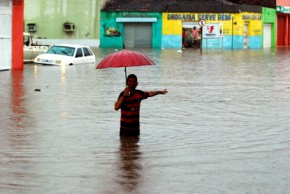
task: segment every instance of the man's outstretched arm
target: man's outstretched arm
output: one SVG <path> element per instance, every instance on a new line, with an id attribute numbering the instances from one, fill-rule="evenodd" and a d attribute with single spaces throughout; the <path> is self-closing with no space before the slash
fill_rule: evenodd
<path id="1" fill-rule="evenodd" d="M 167 89 L 163 89 L 165 90 L 151 91 L 149 91 L 149 97 L 152 97 L 157 95 L 162 94 L 164 95 L 168 93 Z"/>

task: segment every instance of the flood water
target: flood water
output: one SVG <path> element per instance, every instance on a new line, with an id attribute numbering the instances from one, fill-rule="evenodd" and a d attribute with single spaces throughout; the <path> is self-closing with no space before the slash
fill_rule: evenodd
<path id="1" fill-rule="evenodd" d="M 155 61 L 155 66 L 132 67 L 127 68 L 128 74 L 133 73 L 137 75 L 139 83 L 138 88 L 144 90 L 168 89 L 169 93 L 144 100 L 141 107 L 141 134 L 139 138 L 119 139 L 119 122 L 120 112 L 113 109 L 114 103 L 125 86 L 124 68 L 95 70 L 95 65 L 80 65 L 62 67 L 25 64 L 24 71 L 0 71 L 0 193 L 31 194 L 37 193 L 46 194 L 105 194 L 109 193 L 116 194 L 130 193 L 134 194 L 219 193 L 261 193 L 265 194 L 282 193 L 290 193 L 290 62 L 288 49 L 225 51 L 205 51 L 201 54 L 198 50 L 186 49 L 181 55 L 174 50 L 136 49 Z M 115 49 L 95 49 L 98 62 Z"/>

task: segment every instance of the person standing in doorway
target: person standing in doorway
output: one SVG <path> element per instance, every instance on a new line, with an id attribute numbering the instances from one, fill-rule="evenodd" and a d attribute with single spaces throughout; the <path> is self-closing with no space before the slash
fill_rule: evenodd
<path id="1" fill-rule="evenodd" d="M 137 77 L 135 74 L 131 74 L 127 77 L 126 84 L 126 88 L 120 93 L 118 98 L 115 104 L 114 108 L 117 112 L 117 110 L 121 109 L 120 128 L 120 136 L 139 136 L 140 132 L 140 121 L 139 123 L 140 115 L 140 109 L 141 101 L 148 98 L 148 97 L 152 97 L 161 94 L 167 94 L 167 89 L 154 91 L 148 91 L 150 92 L 140 90 L 136 90 L 137 85 L 138 85 Z"/>
<path id="2" fill-rule="evenodd" d="M 194 26 L 192 32 L 193 46 L 193 47 L 197 48 L 197 43 L 199 30 L 195 27 L 197 26 Z"/>
<path id="3" fill-rule="evenodd" d="M 185 48 L 185 44 L 186 32 L 184 28 L 182 28 L 182 48 L 184 49 Z"/>

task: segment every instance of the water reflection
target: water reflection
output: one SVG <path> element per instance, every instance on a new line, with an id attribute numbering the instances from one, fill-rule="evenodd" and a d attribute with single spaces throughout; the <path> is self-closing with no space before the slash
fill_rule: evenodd
<path id="1" fill-rule="evenodd" d="M 120 145 L 119 152 L 120 156 L 118 177 L 118 182 L 121 186 L 126 192 L 133 192 L 138 186 L 141 174 L 142 174 L 142 167 L 140 163 L 141 153 L 139 150 L 139 137 L 120 137 Z"/>
<path id="2" fill-rule="evenodd" d="M 0 192 L 6 193 L 10 193 L 11 187 L 16 193 L 17 189 L 21 193 L 21 189 L 26 187 L 25 179 L 26 181 L 28 177 L 33 177 L 30 170 L 33 165 L 32 159 L 25 154 L 28 152 L 30 152 L 34 141 L 31 138 L 31 132 L 30 127 L 32 127 L 31 123 L 27 119 L 29 114 L 26 105 L 26 100 L 25 98 L 26 92 L 24 84 L 24 75 L 22 71 L 15 70 L 10 72 L 11 74 L 10 85 L 5 85 L 9 90 L 10 95 L 7 99 L 8 101 L 2 101 L 1 113 L 3 111 L 9 119 L 5 121 L 5 117 L 1 117 L 1 124 L 3 124 L 0 129 L 1 137 L 3 138 L 1 141 L 1 153 L 0 151 L 1 158 L 0 167 L 5 166 L 5 169 L 0 172 L 1 176 L 1 182 Z M 9 107 L 4 105 L 9 102 Z M 14 179 L 10 179 L 9 177 L 13 177 Z M 18 181 L 13 181 L 15 179 Z"/>
<path id="3" fill-rule="evenodd" d="M 12 71 L 12 82 L 11 102 L 12 112 L 13 112 L 11 120 L 16 124 L 17 127 L 21 127 L 21 126 L 23 123 L 23 116 L 24 118 L 26 114 L 26 110 L 24 106 L 24 97 L 25 93 L 23 83 L 23 72 L 21 71 Z"/>

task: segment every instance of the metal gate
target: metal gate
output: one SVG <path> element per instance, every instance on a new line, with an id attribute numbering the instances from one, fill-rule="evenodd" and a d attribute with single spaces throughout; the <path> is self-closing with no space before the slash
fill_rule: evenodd
<path id="1" fill-rule="evenodd" d="M 12 65 L 12 37 L 12 29 L 12 0 L 0 0 L 0 60 L 0 70 L 6 70 L 11 69 Z"/>
<path id="2" fill-rule="evenodd" d="M 125 23 L 124 28 L 124 34 L 125 40 L 124 40 L 126 49 L 127 48 L 152 48 L 152 23 Z"/>

